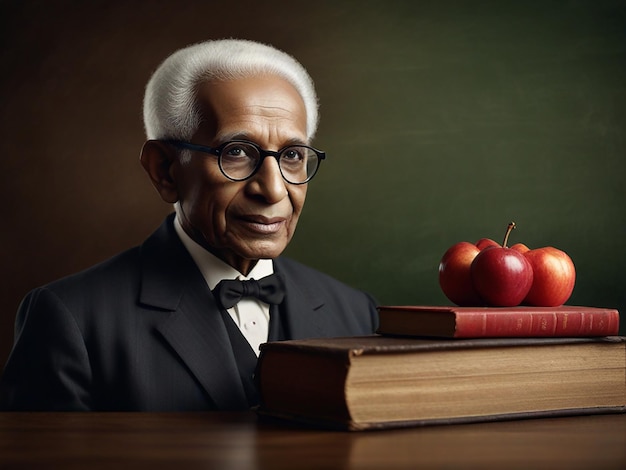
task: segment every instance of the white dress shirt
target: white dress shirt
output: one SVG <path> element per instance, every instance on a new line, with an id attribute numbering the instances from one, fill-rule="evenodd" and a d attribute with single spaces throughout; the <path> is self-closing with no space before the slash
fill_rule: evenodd
<path id="1" fill-rule="evenodd" d="M 213 290 L 222 279 L 237 279 L 242 280 L 257 279 L 273 274 L 273 262 L 269 259 L 262 259 L 258 261 L 249 274 L 245 276 L 201 246 L 189 237 L 183 229 L 177 216 L 174 221 L 174 227 L 179 237 L 200 270 L 209 288 Z M 255 298 L 244 298 L 237 304 L 228 310 L 228 312 L 258 357 L 260 344 L 267 342 L 269 325 L 269 305 Z"/>

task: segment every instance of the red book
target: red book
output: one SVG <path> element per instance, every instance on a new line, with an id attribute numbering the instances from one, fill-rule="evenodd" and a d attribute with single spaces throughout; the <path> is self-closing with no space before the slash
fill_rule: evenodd
<path id="1" fill-rule="evenodd" d="M 577 306 L 543 307 L 527 307 L 523 306 L 508 308 L 439 306 L 379 306 L 379 334 L 388 335 L 454 338 L 541 337 L 589 337 L 618 335 L 619 327 L 619 312 L 613 309 Z"/>

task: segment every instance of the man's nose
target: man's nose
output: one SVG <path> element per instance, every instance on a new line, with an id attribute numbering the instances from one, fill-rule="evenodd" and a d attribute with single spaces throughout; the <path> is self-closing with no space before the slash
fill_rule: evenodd
<path id="1" fill-rule="evenodd" d="M 249 187 L 254 194 L 261 196 L 269 203 L 274 203 L 278 202 L 288 195 L 287 186 L 288 183 L 283 179 L 277 159 L 271 156 L 267 156 L 262 163 L 257 172 L 251 180 Z"/>

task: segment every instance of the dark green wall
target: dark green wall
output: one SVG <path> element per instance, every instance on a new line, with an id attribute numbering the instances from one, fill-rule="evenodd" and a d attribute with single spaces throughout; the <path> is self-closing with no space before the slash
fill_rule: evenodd
<path id="1" fill-rule="evenodd" d="M 201 0 L 0 0 L 0 159 L 0 189 L 5 208 L 0 236 L 0 255 L 4 268 L 0 291 L 0 365 L 9 352 L 14 316 L 20 299 L 33 287 L 87 267 L 143 240 L 170 210 L 153 191 L 137 160 L 143 140 L 141 105 L 144 84 L 160 61 L 177 48 L 206 39 L 233 36 L 269 42 L 297 56 L 314 76 L 320 96 L 322 119 L 316 144 L 330 156 L 309 188 L 307 204 L 289 254 L 372 294 L 385 304 L 446 304 L 436 281 L 439 257 L 455 242 L 490 237 L 500 240 L 510 219 L 519 224 L 511 240 L 535 247 L 551 244 L 568 252 L 577 266 L 578 280 L 570 303 L 626 309 L 625 195 L 626 121 L 626 1 L 608 0 L 322 0 L 302 2 L 290 0 L 239 0 L 218 2 Z"/>
<path id="2" fill-rule="evenodd" d="M 518 226 L 511 239 L 534 247 L 553 245 L 568 252 L 577 266 L 578 281 L 570 303 L 621 308 L 626 313 L 626 255 L 622 245 L 626 232 L 625 189 L 626 156 L 626 2 L 602 1 L 544 1 L 364 2 L 358 16 L 353 8 L 338 9 L 324 41 L 325 52 L 306 59 L 320 86 L 323 120 L 317 143 L 330 154 L 319 178 L 311 185 L 305 215 L 290 254 L 374 293 L 382 303 L 437 304 L 447 303 L 437 284 L 438 260 L 449 246 L 460 240 L 474 241 L 485 236 L 501 241 L 508 221 L 515 220 Z"/>

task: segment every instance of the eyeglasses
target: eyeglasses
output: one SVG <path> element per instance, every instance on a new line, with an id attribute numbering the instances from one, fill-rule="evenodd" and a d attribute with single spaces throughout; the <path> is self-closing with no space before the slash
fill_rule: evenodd
<path id="1" fill-rule="evenodd" d="M 325 153 L 305 145 L 293 145 L 287 146 L 277 151 L 264 150 L 255 143 L 247 141 L 228 141 L 215 148 L 195 144 L 178 140 L 166 140 L 171 144 L 178 148 L 201 152 L 217 156 L 219 168 L 225 177 L 233 181 L 243 181 L 252 177 L 260 168 L 265 157 L 271 156 L 277 160 L 282 177 L 286 182 L 297 185 L 306 183 L 314 177 L 322 160 L 326 158 Z"/>

